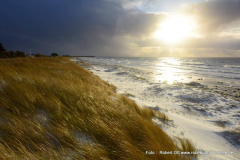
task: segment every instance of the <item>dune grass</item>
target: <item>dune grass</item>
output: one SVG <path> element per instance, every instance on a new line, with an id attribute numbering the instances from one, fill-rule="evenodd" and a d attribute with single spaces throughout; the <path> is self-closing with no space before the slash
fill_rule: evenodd
<path id="1" fill-rule="evenodd" d="M 196 151 L 196 150 L 195 146 L 191 143 L 191 141 L 185 138 L 181 138 L 179 137 L 177 138 L 181 145 L 179 146 L 181 147 L 180 150 L 184 152 L 191 152 L 189 153 Z M 197 158 L 199 156 L 196 154 L 188 154 Z M 191 158 L 187 156 L 189 155 L 185 156 L 186 159 L 190 159 Z"/>
<path id="2" fill-rule="evenodd" d="M 161 117 L 164 119 L 164 115 L 156 112 L 148 108 L 139 108 L 136 103 L 123 95 L 116 94 L 116 87 L 102 80 L 77 64 L 70 61 L 70 58 L 56 57 L 58 58 L 44 57 L 38 58 L 26 58 L 0 59 L 0 159 L 102 159 L 154 159 L 169 160 L 178 158 L 174 155 L 146 155 L 146 151 L 174 151 L 176 147 L 172 140 L 157 126 L 152 123 L 152 116 Z"/>

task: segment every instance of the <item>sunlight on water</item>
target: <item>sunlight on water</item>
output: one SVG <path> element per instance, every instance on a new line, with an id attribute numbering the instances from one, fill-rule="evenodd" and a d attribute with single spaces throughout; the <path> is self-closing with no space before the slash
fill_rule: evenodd
<path id="1" fill-rule="evenodd" d="M 181 62 L 180 63 L 179 59 L 173 58 L 165 58 L 160 61 L 160 62 L 155 65 L 158 66 L 159 66 L 157 71 L 160 73 L 154 78 L 158 81 L 165 82 L 169 84 L 173 84 L 175 82 L 180 82 L 185 77 L 178 75 L 181 74 L 184 72 L 182 69 L 176 68 L 176 66 L 179 66 Z"/>
<path id="2" fill-rule="evenodd" d="M 104 66 L 112 72 L 123 72 L 130 73 L 125 75 L 141 77 L 147 79 L 148 81 L 152 81 L 160 83 L 164 82 L 169 84 L 173 84 L 179 82 L 185 83 L 196 82 L 204 84 L 213 85 L 218 85 L 218 82 L 224 82 L 224 85 L 228 85 L 230 87 L 236 87 L 240 88 L 240 73 L 239 69 L 240 63 L 240 58 L 190 58 L 168 57 L 160 57 L 156 58 L 144 57 L 130 57 L 106 58 L 98 57 L 94 58 L 85 57 L 81 58 L 91 62 L 96 65 Z"/>

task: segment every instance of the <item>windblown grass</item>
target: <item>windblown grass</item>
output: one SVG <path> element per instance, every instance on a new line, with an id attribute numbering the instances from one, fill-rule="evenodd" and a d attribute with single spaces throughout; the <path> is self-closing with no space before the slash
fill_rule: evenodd
<path id="1" fill-rule="evenodd" d="M 185 138 L 178 138 L 180 137 L 177 138 L 180 143 L 180 147 L 179 149 L 183 152 L 187 152 L 191 153 L 192 151 L 192 153 L 196 151 L 197 151 L 195 147 L 191 142 L 191 141 Z M 186 155 L 182 155 L 182 157 L 186 159 L 190 159 L 189 155 L 193 156 L 197 158 L 199 156 L 196 154 L 190 154 Z"/>
<path id="2" fill-rule="evenodd" d="M 146 151 L 174 151 L 176 147 L 171 139 L 157 126 L 152 123 L 152 116 L 161 117 L 165 116 L 146 108 L 139 108 L 135 102 L 122 95 L 116 95 L 116 87 L 107 83 L 75 63 L 71 62 L 69 58 L 57 57 L 59 58 L 41 57 L 39 58 L 20 58 L 0 60 L 0 159 L 87 159 L 165 159 L 169 160 L 178 158 L 174 155 L 145 155 Z"/>

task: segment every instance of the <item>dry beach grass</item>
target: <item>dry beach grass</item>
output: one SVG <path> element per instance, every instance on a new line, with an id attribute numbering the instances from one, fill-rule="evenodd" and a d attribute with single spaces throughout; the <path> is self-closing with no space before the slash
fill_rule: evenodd
<path id="1" fill-rule="evenodd" d="M 148 108 L 139 108 L 136 103 L 123 95 L 116 94 L 116 87 L 102 80 L 77 64 L 70 61 L 70 58 L 56 57 L 58 58 L 42 57 L 38 58 L 26 58 L 0 59 L 0 159 L 96 159 L 179 159 L 174 155 L 145 155 L 146 151 L 173 151 L 177 148 L 174 142 L 156 125 L 152 121 L 152 116 L 167 120 L 169 119 L 163 113 L 154 111 Z"/>

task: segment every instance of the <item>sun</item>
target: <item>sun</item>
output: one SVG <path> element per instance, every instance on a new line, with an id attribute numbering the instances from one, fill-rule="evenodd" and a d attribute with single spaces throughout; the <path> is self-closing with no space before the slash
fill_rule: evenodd
<path id="1" fill-rule="evenodd" d="M 159 39 L 165 41 L 169 43 L 175 43 L 179 42 L 188 37 L 192 36 L 196 36 L 197 34 L 192 31 L 196 28 L 197 28 L 196 24 L 192 18 L 183 16 L 173 16 L 168 19 L 160 24 L 159 25 L 159 29 L 153 34 L 154 38 Z"/>

